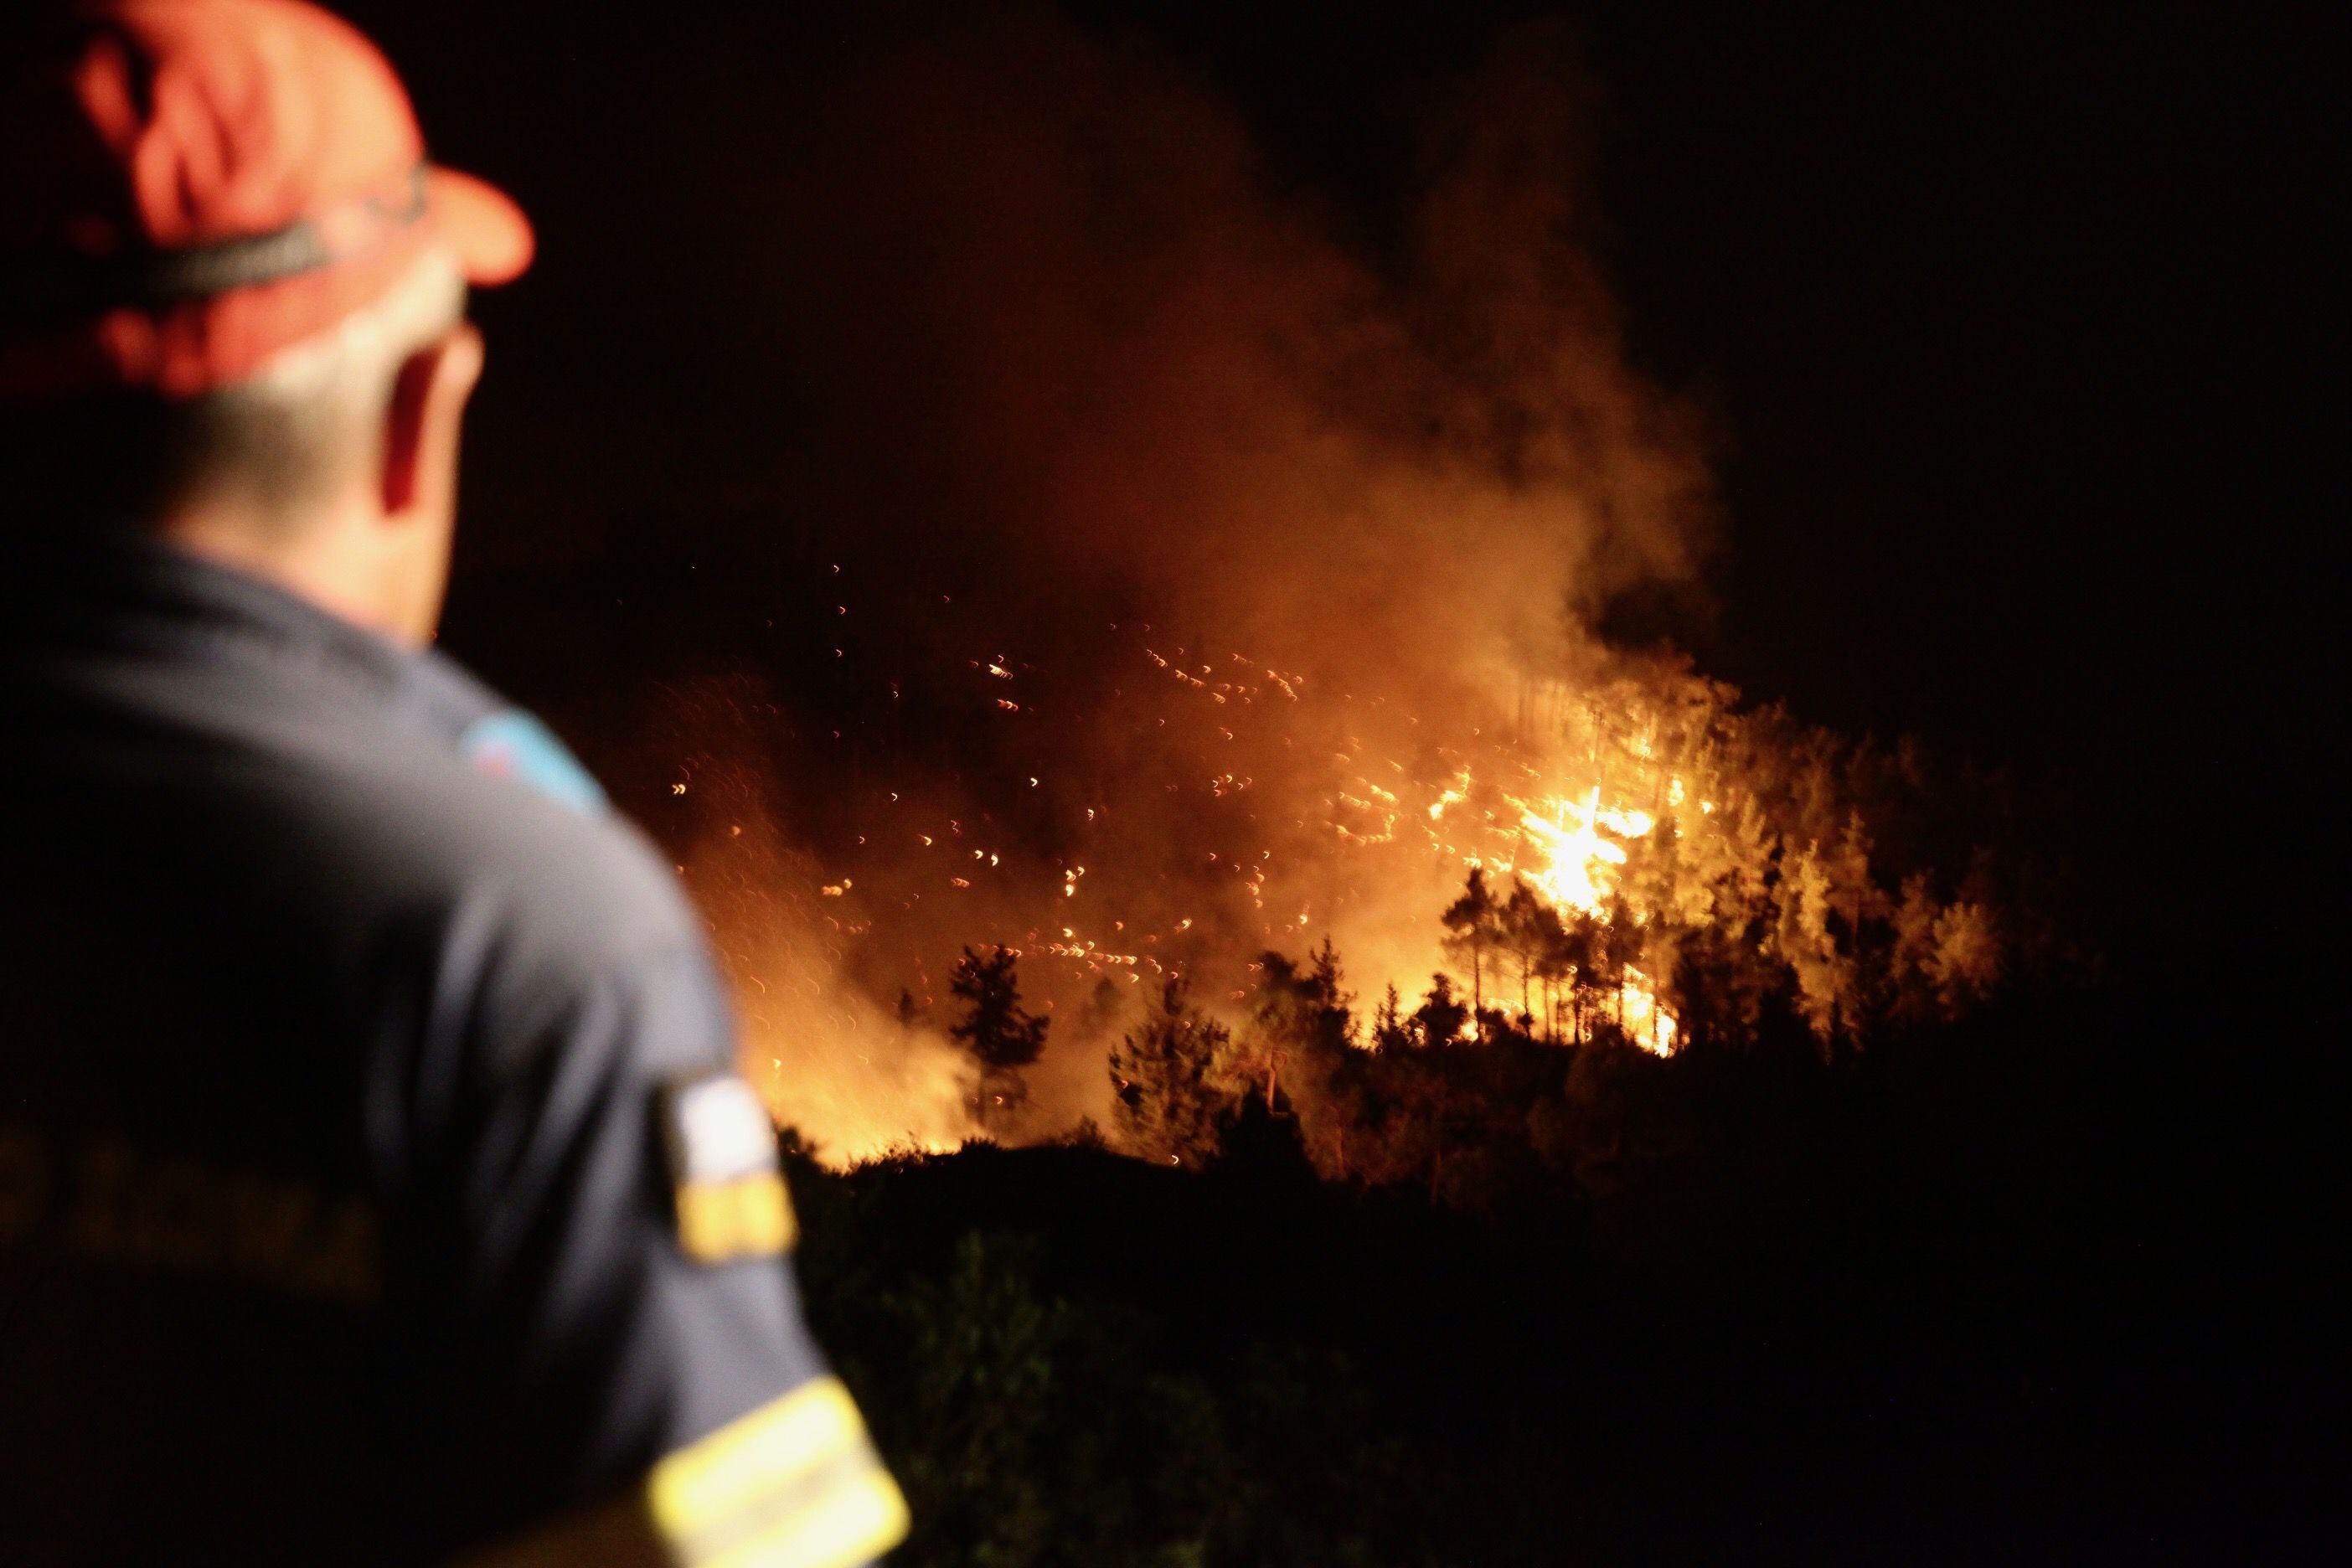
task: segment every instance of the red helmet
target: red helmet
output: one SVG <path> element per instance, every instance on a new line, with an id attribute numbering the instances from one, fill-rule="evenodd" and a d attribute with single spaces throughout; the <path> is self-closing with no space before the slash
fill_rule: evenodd
<path id="1" fill-rule="evenodd" d="M 350 25 L 301 0 L 95 0 L 47 27 L 0 87 L 0 397 L 137 387 L 184 398 L 248 377 L 271 358 L 376 300 L 433 247 L 446 249 L 469 282 L 494 285 L 520 274 L 534 248 L 530 225 L 512 200 L 481 181 L 429 163 L 406 92 L 383 56 Z"/>

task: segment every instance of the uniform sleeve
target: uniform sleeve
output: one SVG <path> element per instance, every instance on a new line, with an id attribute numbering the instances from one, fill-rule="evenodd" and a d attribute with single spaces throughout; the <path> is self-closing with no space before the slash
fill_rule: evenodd
<path id="1" fill-rule="evenodd" d="M 458 1117 L 442 1211 L 455 1245 L 427 1246 L 455 1274 L 425 1299 L 455 1305 L 440 1322 L 436 1429 L 450 1442 L 438 1468 L 458 1514 L 500 1543 L 466 1561 L 488 1563 L 664 1563 L 687 1568 L 842 1568 L 873 1560 L 905 1534 L 905 1504 L 872 1450 L 855 1405 L 808 1340 L 787 1257 L 794 1230 L 766 1113 L 733 1068 L 732 1018 L 700 943 L 683 942 L 570 986 L 553 1002 L 483 1008 L 474 1054 L 492 1086 L 473 1115 Z"/>

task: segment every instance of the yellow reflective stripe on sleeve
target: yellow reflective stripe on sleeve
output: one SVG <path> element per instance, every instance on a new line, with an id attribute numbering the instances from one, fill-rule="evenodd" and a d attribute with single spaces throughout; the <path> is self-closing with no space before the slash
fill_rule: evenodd
<path id="1" fill-rule="evenodd" d="M 844 1568 L 866 1562 L 903 1539 L 908 1523 L 904 1500 L 874 1454 L 855 1405 L 838 1379 L 828 1376 L 809 1383 L 657 1463 L 646 1494 L 656 1531 L 683 1568 Z"/>
<path id="2" fill-rule="evenodd" d="M 726 1182 L 688 1184 L 676 1190 L 680 1249 L 696 1263 L 715 1264 L 739 1258 L 781 1256 L 797 1237 L 797 1225 L 782 1179 L 775 1172 L 765 1172 Z"/>
<path id="3" fill-rule="evenodd" d="M 905 1539 L 908 1523 L 905 1503 L 893 1481 L 879 1467 L 868 1466 L 861 1475 L 829 1490 L 824 1499 L 710 1557 L 689 1560 L 698 1568 L 847 1568 L 870 1563 Z"/>
<path id="4" fill-rule="evenodd" d="M 802 1386 L 658 1461 L 638 1495 L 570 1517 L 525 1538 L 462 1560 L 464 1568 L 849 1568 L 873 1561 L 905 1539 L 909 1521 L 903 1498 L 875 1454 L 854 1403 L 838 1380 L 828 1375 Z"/>

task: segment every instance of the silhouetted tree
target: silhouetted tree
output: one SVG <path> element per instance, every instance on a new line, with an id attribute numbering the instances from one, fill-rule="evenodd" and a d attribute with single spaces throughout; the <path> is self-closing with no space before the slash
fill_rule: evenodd
<path id="1" fill-rule="evenodd" d="M 1217 1151 L 1221 1123 L 1235 1102 L 1212 1081 L 1212 1065 L 1228 1047 L 1230 1037 L 1225 1027 L 1188 1004 L 1184 981 L 1171 975 L 1165 984 L 1157 1006 L 1110 1047 L 1108 1065 L 1113 1090 L 1113 1127 L 1126 1150 L 1154 1163 L 1199 1167 Z"/>
<path id="2" fill-rule="evenodd" d="M 1751 1035 L 1758 1011 L 1753 985 L 1722 926 L 1709 921 L 1686 933 L 1675 948 L 1667 993 L 1678 1022 L 1684 1049 L 1704 1049 L 1739 1043 Z"/>
<path id="3" fill-rule="evenodd" d="M 1562 919 L 1557 911 L 1547 909 L 1538 934 L 1541 944 L 1536 958 L 1536 974 L 1543 984 L 1546 1001 L 1545 1037 L 1556 1042 L 1559 1037 L 1560 988 L 1571 985 L 1579 974 L 1590 967 L 1592 935 L 1589 921 L 1581 916 L 1572 922 Z M 1571 1028 L 1580 1036 L 1580 1018 L 1575 1014 L 1571 991 Z"/>
<path id="4" fill-rule="evenodd" d="M 1471 1013 L 1455 993 L 1452 978 L 1442 973 L 1433 973 L 1431 987 L 1424 1000 L 1412 1016 L 1412 1030 L 1423 1046 L 1446 1046 L 1458 1041 Z"/>
<path id="5" fill-rule="evenodd" d="M 1515 879 L 1512 891 L 1498 912 L 1498 929 L 1503 943 L 1516 962 L 1520 991 L 1519 1027 L 1532 1033 L 1534 1026 L 1530 989 L 1547 947 L 1547 930 L 1559 927 L 1559 917 L 1523 880 Z"/>
<path id="6" fill-rule="evenodd" d="M 1372 1047 L 1376 1052 L 1388 1053 L 1410 1048 L 1413 1042 L 1411 1026 L 1401 1012 L 1401 996 L 1392 981 L 1387 986 L 1383 999 L 1375 1015 L 1371 1038 Z"/>
<path id="7" fill-rule="evenodd" d="M 1625 1028 L 1625 989 L 1629 980 L 1628 971 L 1641 955 L 1643 934 L 1626 900 L 1621 896 L 1612 897 L 1607 916 L 1601 925 L 1603 961 L 1615 1004 L 1615 1025 L 1622 1034 Z"/>
<path id="8" fill-rule="evenodd" d="M 1328 938 L 1303 969 L 1282 953 L 1262 953 L 1245 1056 L 1253 1072 L 1262 1064 L 1265 1076 L 1267 1110 L 1276 1111 L 1276 1088 L 1280 1083 L 1309 1156 L 1325 1174 L 1344 1177 L 1349 1173 L 1349 1131 L 1357 1116 L 1356 1027 L 1336 951 Z"/>
<path id="9" fill-rule="evenodd" d="M 1028 1014 L 1020 1005 L 1014 953 L 1000 946 L 983 956 L 967 945 L 951 975 L 950 991 L 964 1005 L 965 1012 L 948 1030 L 972 1057 L 979 1068 L 975 1114 L 983 1130 L 1026 1098 L 1020 1071 L 1040 1057 L 1051 1020 Z"/>
<path id="10" fill-rule="evenodd" d="M 1498 906 L 1486 882 L 1484 868 L 1473 867 L 1467 874 L 1464 893 L 1442 913 L 1442 921 L 1450 934 L 1445 942 L 1450 952 L 1468 953 L 1473 970 L 1473 1013 L 1484 1011 L 1483 972 L 1485 956 L 1500 936 Z"/>

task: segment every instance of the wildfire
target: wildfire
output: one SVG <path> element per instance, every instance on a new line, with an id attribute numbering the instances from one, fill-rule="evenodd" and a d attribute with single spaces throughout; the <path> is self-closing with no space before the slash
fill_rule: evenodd
<path id="1" fill-rule="evenodd" d="M 1328 942 L 1343 963 L 1357 1044 L 1371 1046 L 1374 1008 L 1392 991 L 1416 1040 L 1616 1043 L 1670 1057 L 1685 1045 L 1685 958 L 1722 952 L 1725 932 L 1747 933 L 1730 962 L 1787 964 L 1804 1018 L 1825 1040 L 1856 1016 L 1858 922 L 1889 932 L 1899 912 L 1834 784 L 1797 784 L 1813 756 L 1775 732 L 1743 741 L 1727 689 L 1674 674 L 1549 686 L 1515 704 L 1465 696 L 1460 711 L 1428 710 L 1239 658 L 1133 640 L 1109 650 L 1144 667 L 1135 675 L 1093 671 L 1094 702 L 1068 673 L 1028 653 L 985 661 L 970 694 L 974 715 L 996 713 L 1012 671 L 1040 697 L 1021 717 L 1039 729 L 950 787 L 904 763 L 877 766 L 799 889 L 746 889 L 749 914 L 719 921 L 735 947 L 760 947 L 728 927 L 766 921 L 774 898 L 805 899 L 812 934 L 766 948 L 823 973 L 769 991 L 784 959 L 755 957 L 740 968 L 779 1107 L 839 1157 L 955 1141 L 971 1110 L 937 978 L 971 943 L 1019 953 L 1024 1005 L 1056 1020 L 1046 1063 L 1074 1062 L 1045 1115 L 1076 1121 L 1099 1076 L 1100 1056 L 1164 978 L 1179 977 L 1239 1036 L 1252 1027 L 1261 954 L 1302 955 Z M 1939 906 L 1908 890 L 1903 934 L 1874 936 L 1914 991 L 1958 996 L 2000 963 L 1989 916 L 1973 905 Z M 716 834 L 740 857 L 743 813 L 724 794 L 699 809 L 731 809 Z M 808 1033 L 829 1040 L 813 1092 Z M 902 1096 L 925 1108 L 911 1119 L 892 1108 Z"/>
<path id="2" fill-rule="evenodd" d="M 1602 916 L 1609 895 L 1610 868 L 1624 866 L 1628 854 L 1618 839 L 1643 837 L 1652 831 L 1655 821 L 1647 812 L 1601 805 L 1601 787 L 1596 784 L 1581 799 L 1556 798 L 1523 807 L 1519 823 L 1535 855 L 1519 873 L 1554 905 Z"/>
<path id="3" fill-rule="evenodd" d="M 1354 719 L 1337 737 L 1346 743 L 1318 752 L 1286 727 L 1278 742 L 1294 788 L 1300 769 L 1330 768 L 1319 848 L 1295 847 L 1278 861 L 1274 848 L 1200 848 L 1196 864 L 1235 875 L 1259 923 L 1255 942 L 1279 950 L 1315 931 L 1321 907 L 1350 952 L 1370 952 L 1369 985 L 1413 986 L 1433 973 L 1450 973 L 1467 994 L 1485 990 L 1442 940 L 1435 918 L 1448 889 L 1472 868 L 1525 889 L 1558 916 L 1605 929 L 1625 924 L 1618 945 L 1637 948 L 1645 915 L 1620 895 L 1630 847 L 1659 831 L 1662 817 L 1633 801 L 1655 797 L 1668 812 L 1682 807 L 1692 792 L 1681 773 L 1669 773 L 1645 715 L 1631 711 L 1587 723 L 1611 742 L 1588 735 L 1586 768 L 1549 763 L 1534 748 L 1468 730 L 1476 749 L 1433 775 L 1409 755 L 1383 754 L 1392 743 L 1425 732 L 1419 716 L 1391 713 L 1405 728 L 1376 740 Z M 1577 1022 L 1578 1037 L 1603 1017 L 1627 1042 L 1664 1056 L 1677 1048 L 1681 1028 L 1650 976 L 1632 963 L 1605 966 L 1591 952 L 1558 979 L 1605 998 Z M 1248 705 L 1261 691 L 1255 685 L 1224 685 L 1220 691 L 1153 647 L 1141 656 L 1179 680 L 1178 694 L 1225 695 Z M 1554 1017 L 1538 1022 L 1529 998 L 1519 1006 L 1481 1003 L 1541 1034 L 1562 1034 Z M 1043 949 L 1100 974 L 1106 960 L 1100 950 L 1067 942 Z M 1217 772 L 1206 781 L 1211 802 L 1232 800 L 1254 781 L 1233 772 Z M 1299 703 L 1306 679 L 1265 670 L 1288 703 Z M 1197 966 L 1216 957 L 1191 942 L 1177 963 Z M 1433 872 L 1400 874 L 1425 848 Z M 1224 743 L 1240 738 L 1222 719 L 1212 729 Z M 1474 1016 L 1462 1024 L 1463 1037 L 1476 1037 L 1484 1026 Z M 1267 723 L 1287 725 L 1291 710 L 1268 710 Z M 1180 939 L 1193 924 L 1188 916 L 1166 933 Z M 1343 885 L 1334 897 L 1316 899 L 1337 877 Z M 1592 763 L 1602 753 L 1616 759 L 1612 768 Z M 1286 905 L 1296 913 L 1276 917 L 1267 911 Z M 1065 897 L 1076 879 L 1064 872 Z M 1589 782 L 1567 784 L 1579 770 Z"/>
<path id="4" fill-rule="evenodd" d="M 1383 1048 L 1351 1073 L 1475 1077 L 1488 1048 L 1539 1075 L 1616 1048 L 1668 1053 L 1811 1030 L 1825 1052 L 1965 1004 L 1998 978 L 2005 960 L 1993 872 L 1974 869 L 1966 824 L 1904 815 L 1951 795 L 1887 752 L 1743 704 L 1669 653 L 1630 654 L 1579 623 L 1623 591 L 1674 586 L 1705 557 L 1717 513 L 1701 421 L 1625 364 L 1617 312 L 1537 171 L 1572 164 L 1549 140 L 1567 121 L 1496 93 L 1496 123 L 1447 135 L 1433 185 L 1413 195 L 1411 247 L 1374 267 L 1256 189 L 1247 159 L 1192 178 L 1193 146 L 1216 140 L 1049 135 L 988 142 L 992 156 L 1050 155 L 1047 195 L 1013 225 L 986 202 L 942 208 L 941 245 L 869 278 L 862 259 L 837 280 L 892 308 L 840 314 L 821 289 L 772 291 L 808 319 L 844 399 L 818 427 L 856 439 L 810 447 L 818 484 L 780 511 L 730 523 L 748 573 L 721 602 L 710 649 L 736 676 L 697 677 L 717 696 L 666 688 L 687 757 L 646 773 L 656 828 L 688 867 L 760 1037 L 781 1111 L 829 1148 L 852 1152 L 913 1127 L 926 1140 L 986 1123 L 992 1136 L 1049 1137 L 1112 1112 L 1104 1064 L 1180 974 L 1201 1025 L 1267 1058 L 1264 1101 L 1313 1098 L 1268 1011 L 1284 973 L 1318 970 L 1330 1039 Z M 953 1070 L 982 1054 L 969 1038 L 972 1004 L 945 983 L 965 948 L 1022 954 L 1019 1001 L 1051 1037 L 1030 1067 L 1027 1106 L 983 1115 Z M 812 233 L 836 262 L 878 254 L 857 227 L 858 204 Z M 732 595 L 772 594 L 772 637 L 738 637 Z M 874 356 L 854 347 L 859 331 L 911 328 L 919 353 Z M 764 811 L 777 851 L 763 865 L 727 826 Z M 1148 176 L 1182 142 L 1185 178 Z M 1031 219 L 1082 219 L 1031 242 Z M 1139 224 L 1092 221 L 1140 200 Z M 739 762 L 761 799 L 730 795 Z M 904 448 L 919 461 L 844 461 Z"/>

